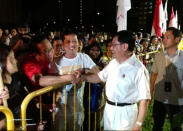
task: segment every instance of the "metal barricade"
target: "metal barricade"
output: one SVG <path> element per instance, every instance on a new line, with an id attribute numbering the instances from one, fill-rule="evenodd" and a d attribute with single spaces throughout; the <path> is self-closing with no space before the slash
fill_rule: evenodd
<path id="1" fill-rule="evenodd" d="M 7 130 L 13 130 L 11 131 L 15 130 L 14 122 L 14 118 L 12 113 L 10 109 L 9 108 L 4 106 L 0 106 L 0 112 L 3 112 L 5 114 L 7 122 Z"/>
<path id="2" fill-rule="evenodd" d="M 60 87 L 61 86 L 67 84 L 65 83 L 63 84 L 51 86 L 46 87 L 33 92 L 32 92 L 25 97 L 21 105 L 21 114 L 22 124 L 21 122 L 22 126 L 22 130 L 27 130 L 26 125 L 27 124 L 26 119 L 26 113 L 27 107 L 30 101 L 34 98 L 38 96 L 40 96 L 40 122 L 42 122 L 42 99 L 41 95 L 45 94 L 46 93 L 50 92 Z M 53 104 L 55 104 L 55 93 L 53 93 Z M 54 118 L 55 120 L 54 111 L 53 113 L 53 121 L 55 121 Z"/>
<path id="3" fill-rule="evenodd" d="M 51 86 L 46 87 L 33 92 L 32 92 L 25 97 L 21 105 L 21 121 L 22 119 L 21 125 L 22 125 L 21 129 L 23 130 L 27 130 L 26 112 L 27 108 L 28 105 L 30 101 L 34 98 L 38 96 L 40 97 L 40 122 L 42 122 L 42 95 L 46 93 L 50 92 L 68 84 L 69 83 L 65 83 L 63 84 Z M 94 117 L 94 121 L 91 121 L 91 103 L 90 101 L 91 97 L 91 87 L 89 83 L 89 100 L 88 118 L 89 125 L 88 126 L 88 130 L 90 130 L 92 125 L 91 126 L 91 122 L 94 122 L 94 130 L 97 130 L 97 112 L 95 112 Z M 76 91 L 76 85 L 74 85 L 74 102 L 73 107 L 74 105 L 74 109 L 73 113 L 76 114 L 76 97 L 77 92 Z M 64 130 L 66 131 L 67 129 L 67 107 L 65 103 L 65 113 Z M 73 130 L 76 130 L 76 117 L 74 114 L 73 119 L 73 123 L 69 123 L 69 124 L 73 124 Z M 55 104 L 55 92 L 53 92 L 53 104 Z M 84 112 L 83 101 L 83 96 L 82 99 L 82 112 Z M 55 120 L 55 112 L 53 112 L 53 124 Z M 101 111 L 98 117 L 102 118 Z M 84 89 L 84 85 L 82 82 L 82 86 Z M 81 125 L 82 130 L 83 129 L 83 125 Z M 83 89 L 82 88 L 82 93 L 84 93 Z M 101 126 L 99 123 L 100 127 L 100 131 L 101 130 Z M 64 93 L 66 94 L 66 92 Z M 66 95 L 64 96 L 66 97 Z"/>

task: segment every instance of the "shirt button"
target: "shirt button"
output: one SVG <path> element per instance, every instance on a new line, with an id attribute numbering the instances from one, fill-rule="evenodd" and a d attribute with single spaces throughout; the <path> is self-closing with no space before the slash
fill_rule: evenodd
<path id="1" fill-rule="evenodd" d="M 122 77 L 125 78 L 125 74 L 123 74 Z"/>

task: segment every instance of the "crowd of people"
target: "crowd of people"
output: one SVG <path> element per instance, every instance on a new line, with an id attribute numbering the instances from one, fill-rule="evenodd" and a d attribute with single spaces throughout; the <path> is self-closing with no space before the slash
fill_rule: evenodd
<path id="1" fill-rule="evenodd" d="M 44 128 L 46 130 L 73 130 L 74 127 L 77 130 L 93 130 L 95 129 L 95 120 L 97 124 L 96 128 L 98 131 L 101 127 L 105 130 L 141 130 L 142 128 L 148 106 L 154 98 L 153 113 L 154 124 L 153 129 L 155 131 L 163 130 L 163 124 L 167 113 L 170 120 L 172 130 L 181 130 L 180 124 L 174 127 L 174 115 L 183 111 L 183 66 L 182 62 L 183 56 L 183 52 L 178 47 L 182 35 L 180 30 L 172 27 L 168 28 L 162 39 L 155 36 L 151 36 L 147 33 L 143 34 L 141 32 L 135 33 L 126 30 L 118 32 L 112 35 L 102 34 L 83 34 L 69 29 L 62 32 L 57 35 L 50 31 L 37 33 L 33 35 L 29 33 L 29 29 L 25 27 L 20 27 L 9 31 L 0 29 L 0 62 L 4 87 L 0 92 L 0 104 L 3 104 L 3 100 L 7 100 L 8 106 L 12 111 L 15 119 L 20 119 L 20 109 L 21 103 L 27 94 L 50 85 L 61 84 L 65 83 L 65 85 L 56 90 L 56 105 L 52 105 L 52 94 L 49 93 L 43 96 L 43 120 L 47 122 Z M 39 113 L 39 101 L 36 97 L 29 105 L 28 117 L 32 119 L 32 122 L 39 122 L 37 113 Z M 6 128 L 6 120 L 4 115 L 0 113 L 0 129 Z M 55 111 L 56 119 L 54 126 L 51 122 L 51 111 Z M 148 55 L 145 53 L 159 51 L 159 53 Z"/>

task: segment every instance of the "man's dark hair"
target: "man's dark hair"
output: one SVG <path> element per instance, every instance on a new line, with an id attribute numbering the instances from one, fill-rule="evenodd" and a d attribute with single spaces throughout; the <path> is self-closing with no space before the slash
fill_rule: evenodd
<path id="1" fill-rule="evenodd" d="M 125 30 L 118 32 L 113 36 L 117 36 L 118 38 L 118 40 L 121 44 L 126 43 L 128 44 L 128 51 L 132 52 L 134 50 L 135 46 L 135 37 L 133 33 L 129 31 Z"/>
<path id="2" fill-rule="evenodd" d="M 151 41 L 155 38 L 158 38 L 156 37 L 158 36 L 155 35 L 151 36 L 150 41 L 151 44 L 153 42 Z"/>
<path id="3" fill-rule="evenodd" d="M 32 38 L 30 46 L 31 53 L 36 53 L 40 54 L 40 52 L 37 45 L 42 41 L 46 39 L 47 39 L 46 35 L 45 35 L 41 33 L 39 34 L 38 34 Z"/>
<path id="4" fill-rule="evenodd" d="M 137 32 L 137 37 L 140 38 L 138 37 L 142 36 L 142 32 Z"/>
<path id="5" fill-rule="evenodd" d="M 144 41 L 145 42 L 149 42 L 150 41 L 146 38 L 142 38 L 139 44 L 142 45 Z"/>
<path id="6" fill-rule="evenodd" d="M 172 31 L 172 33 L 174 37 L 175 38 L 180 37 L 180 41 L 181 40 L 182 34 L 182 32 L 178 29 L 174 27 L 171 27 L 167 28 L 167 31 Z"/>
<path id="7" fill-rule="evenodd" d="M 66 35 L 70 35 L 73 34 L 77 36 L 77 34 L 74 30 L 70 29 L 67 29 L 63 31 L 63 34 L 61 38 L 62 38 L 62 41 L 64 41 Z"/>

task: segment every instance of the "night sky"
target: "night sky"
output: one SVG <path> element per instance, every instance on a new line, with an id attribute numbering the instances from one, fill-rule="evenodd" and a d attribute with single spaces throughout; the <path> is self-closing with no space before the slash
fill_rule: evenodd
<path id="1" fill-rule="evenodd" d="M 1 28 L 6 27 L 11 27 L 16 25 L 27 24 L 32 27 L 37 28 L 41 28 L 50 26 L 54 28 L 58 28 L 68 26 L 78 27 L 84 25 L 85 27 L 89 27 L 93 26 L 97 28 L 113 29 L 116 28 L 116 24 L 115 20 L 116 16 L 116 0 L 83 0 L 83 6 L 82 11 L 83 9 L 82 20 L 83 20 L 81 23 L 80 12 L 80 0 L 0 0 L 0 24 Z M 132 10 L 129 14 L 128 19 L 129 26 L 134 28 L 131 29 L 138 29 L 138 16 L 134 18 L 134 14 L 138 12 L 134 10 L 136 8 L 135 1 L 143 2 L 147 0 L 132 0 Z M 183 0 L 169 0 L 169 9 L 168 7 L 169 13 L 172 5 L 178 10 L 179 18 L 179 23 L 181 23 L 182 25 L 183 13 L 182 9 L 183 5 Z M 100 15 L 96 15 L 99 11 Z M 153 25 L 148 22 L 150 24 L 146 26 Z M 148 0 L 151 1 L 156 1 L 154 0 Z M 162 0 L 164 4 L 164 2 L 166 1 Z M 153 13 L 152 16 L 153 18 Z M 170 18 L 170 13 L 169 16 Z"/>

